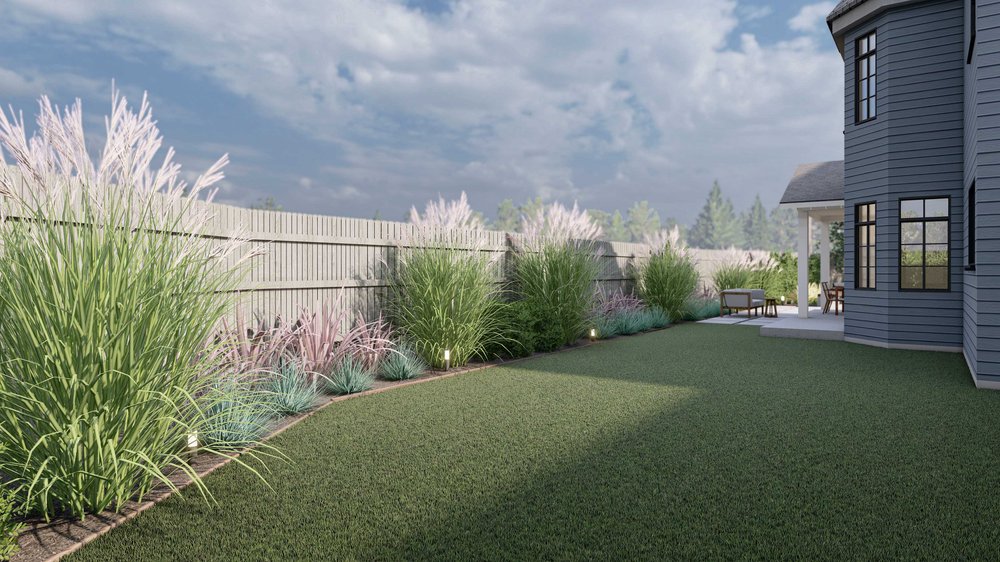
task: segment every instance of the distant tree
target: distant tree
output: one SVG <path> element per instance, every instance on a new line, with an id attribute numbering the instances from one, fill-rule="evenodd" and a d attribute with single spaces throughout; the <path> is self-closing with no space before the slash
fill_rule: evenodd
<path id="1" fill-rule="evenodd" d="M 373 216 L 373 220 L 383 220 L 383 218 L 380 210 L 378 209 L 377 208 Z"/>
<path id="2" fill-rule="evenodd" d="M 496 219 L 491 226 L 492 229 L 506 232 L 515 232 L 519 225 L 519 212 L 512 199 L 505 199 L 499 204 L 496 215 Z"/>
<path id="3" fill-rule="evenodd" d="M 640 242 L 644 240 L 647 235 L 651 235 L 659 231 L 661 226 L 658 212 L 650 207 L 648 201 L 641 201 L 633 205 L 628 212 L 628 218 L 626 226 L 630 240 L 634 242 Z"/>
<path id="4" fill-rule="evenodd" d="M 610 222 L 611 214 L 606 211 L 598 209 L 587 209 L 586 211 L 593 221 L 600 226 L 606 235 L 606 230 Z"/>
<path id="5" fill-rule="evenodd" d="M 760 250 L 771 248 L 771 232 L 768 218 L 768 214 L 758 194 L 755 198 L 754 203 L 745 216 L 743 228 L 744 240 L 746 249 Z"/>
<path id="6" fill-rule="evenodd" d="M 522 217 L 533 217 L 544 210 L 545 206 L 544 200 L 540 197 L 537 197 L 533 199 L 529 199 L 519 207 L 519 223 Z"/>
<path id="7" fill-rule="evenodd" d="M 688 235 L 689 242 L 692 247 L 700 248 L 719 249 L 741 246 L 742 229 L 738 219 L 734 213 L 732 202 L 723 197 L 721 188 L 716 180 L 713 185 L 706 202 L 690 231 Z"/>
<path id="8" fill-rule="evenodd" d="M 260 198 L 249 206 L 250 209 L 257 210 L 280 211 L 284 210 L 283 206 L 277 203 L 273 196 L 269 196 Z"/>
<path id="9" fill-rule="evenodd" d="M 628 231 L 623 217 L 620 211 L 616 210 L 612 216 L 605 232 L 605 239 L 612 241 L 629 241 L 629 236 Z"/>
<path id="10" fill-rule="evenodd" d="M 797 223 L 798 225 L 797 213 L 792 209 L 777 207 L 771 211 L 770 217 L 770 221 L 771 242 L 770 249 L 779 252 L 789 252 L 795 250 L 795 243 L 797 236 Z"/>

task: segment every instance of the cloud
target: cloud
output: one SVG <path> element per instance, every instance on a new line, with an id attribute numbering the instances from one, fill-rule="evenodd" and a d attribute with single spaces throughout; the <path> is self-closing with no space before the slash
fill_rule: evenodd
<path id="1" fill-rule="evenodd" d="M 740 20 L 746 22 L 753 21 L 765 18 L 773 13 L 773 8 L 768 5 L 760 5 L 740 4 L 737 9 L 737 14 Z"/>
<path id="2" fill-rule="evenodd" d="M 715 177 L 730 185 L 739 205 L 759 191 L 776 199 L 797 161 L 835 159 L 841 154 L 842 64 L 834 48 L 807 35 L 768 45 L 747 34 L 731 46 L 740 22 L 763 16 L 766 6 L 739 9 L 732 0 L 635 0 L 627 3 L 592 0 L 455 1 L 442 10 L 415 9 L 397 1 L 304 0 L 290 7 L 276 2 L 246 4 L 236 0 L 115 3 L 19 0 L 12 16 L 23 29 L 57 28 L 81 45 L 110 45 L 140 59 L 153 51 L 172 66 L 203 77 L 230 94 L 250 100 L 257 111 L 331 147 L 329 158 L 280 175 L 289 183 L 271 188 L 296 201 L 285 207 L 365 214 L 362 203 L 404 209 L 442 192 L 446 197 L 466 189 L 475 206 L 487 210 L 501 198 L 541 195 L 609 209 L 647 198 L 666 215 L 689 216 L 701 203 L 705 191 Z M 821 20 L 823 3 L 807 6 L 788 24 L 796 31 L 810 31 Z"/>
<path id="3" fill-rule="evenodd" d="M 812 32 L 823 29 L 822 23 L 825 22 L 825 17 L 835 8 L 835 3 L 831 1 L 826 1 L 804 6 L 799 10 L 798 14 L 789 20 L 789 27 L 793 30 L 803 32 Z"/>

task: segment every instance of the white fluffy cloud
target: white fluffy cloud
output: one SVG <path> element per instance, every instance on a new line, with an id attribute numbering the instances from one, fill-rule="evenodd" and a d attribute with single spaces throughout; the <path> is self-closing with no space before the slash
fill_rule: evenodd
<path id="1" fill-rule="evenodd" d="M 818 3 L 806 5 L 801 8 L 797 15 L 789 20 L 789 24 L 790 28 L 797 31 L 808 32 L 816 31 L 821 29 L 826 17 L 835 7 L 835 3 L 831 1 L 824 1 Z"/>
<path id="2" fill-rule="evenodd" d="M 165 55 L 172 64 L 203 74 L 230 92 L 249 98 L 263 112 L 337 148 L 337 160 L 294 172 L 286 189 L 311 208 L 324 201 L 390 201 L 383 208 L 404 208 L 439 192 L 447 194 L 467 190 L 474 205 L 487 209 L 502 197 L 522 198 L 537 194 L 609 209 L 647 198 L 665 214 L 687 219 L 701 202 L 712 179 L 718 178 L 741 205 L 759 192 L 775 200 L 796 162 L 841 157 L 842 64 L 831 43 L 804 36 L 765 46 L 748 34 L 731 41 L 742 13 L 732 0 L 637 0 L 619 3 L 602 0 L 459 0 L 445 13 L 431 15 L 390 0 L 266 2 L 176 0 L 171 2 L 95 2 L 22 0 L 14 16 L 24 26 L 61 22 L 92 43 Z M 798 31 L 812 31 L 825 3 L 805 7 L 788 25 Z M 307 175 L 310 186 L 294 184 Z"/>

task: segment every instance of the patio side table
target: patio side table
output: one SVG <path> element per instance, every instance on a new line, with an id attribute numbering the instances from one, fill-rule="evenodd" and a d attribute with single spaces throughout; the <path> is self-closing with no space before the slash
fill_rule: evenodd
<path id="1" fill-rule="evenodd" d="M 777 306 L 777 299 L 769 297 L 765 299 L 764 315 L 765 317 L 774 318 L 778 317 Z"/>

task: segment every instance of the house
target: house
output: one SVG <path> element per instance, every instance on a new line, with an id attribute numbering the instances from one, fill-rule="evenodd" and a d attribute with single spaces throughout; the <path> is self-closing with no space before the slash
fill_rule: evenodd
<path id="1" fill-rule="evenodd" d="M 844 61 L 844 162 L 830 162 L 799 167 L 782 203 L 798 210 L 800 221 L 800 255 L 808 255 L 809 221 L 843 220 L 845 232 L 845 341 L 896 348 L 963 352 L 977 387 L 1000 388 L 1000 41 L 1000 0 L 842 0 L 828 16 L 828 26 Z M 800 259 L 800 279 L 804 279 L 804 265 Z"/>

